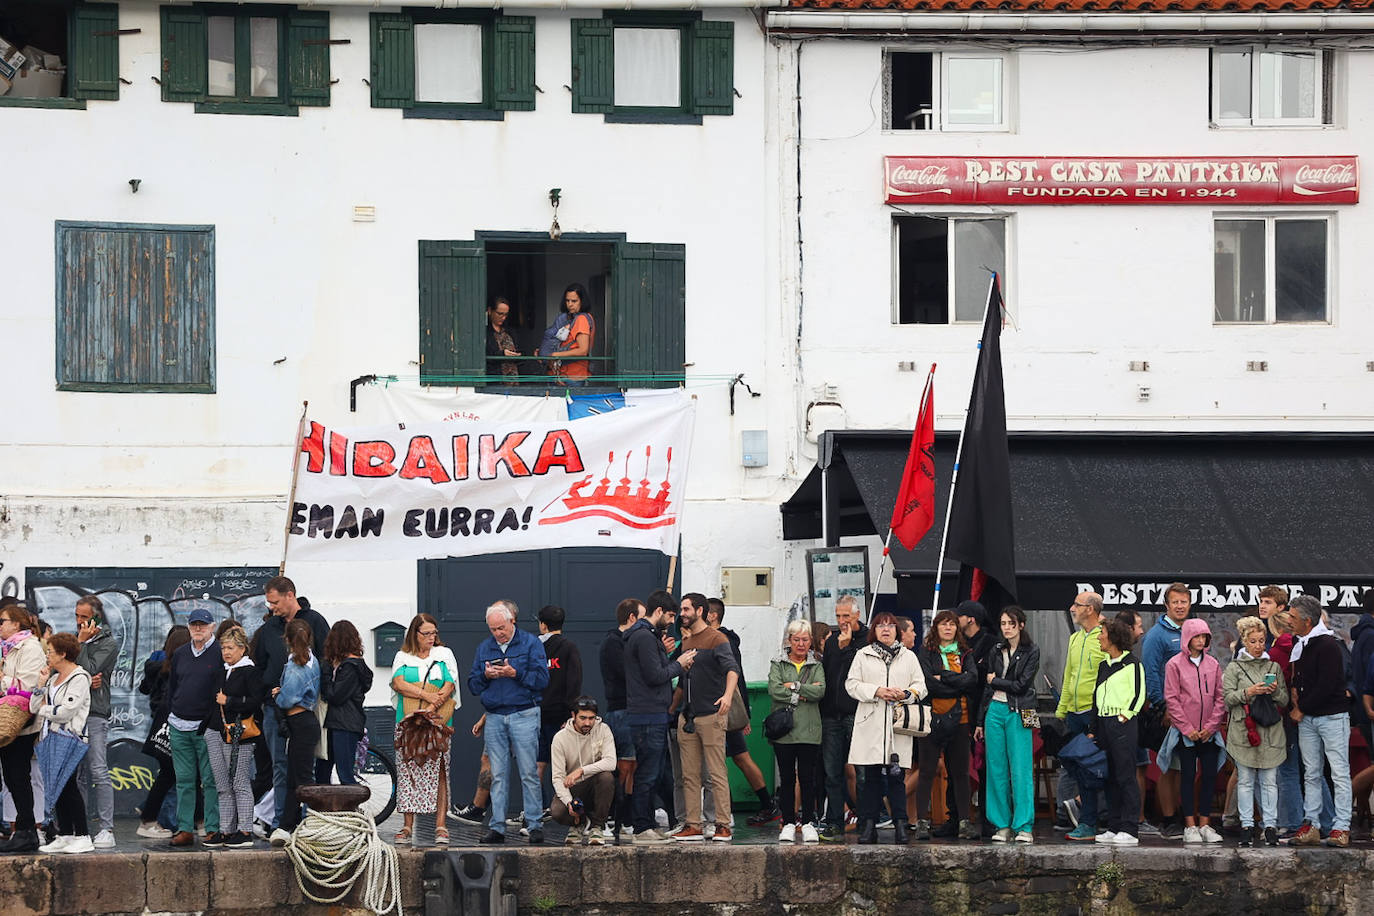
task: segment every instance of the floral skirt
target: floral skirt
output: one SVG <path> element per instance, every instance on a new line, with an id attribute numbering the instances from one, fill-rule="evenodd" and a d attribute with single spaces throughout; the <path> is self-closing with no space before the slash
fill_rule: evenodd
<path id="1" fill-rule="evenodd" d="M 403 757 L 396 758 L 397 778 L 397 811 L 401 813 L 436 813 L 438 809 L 438 792 L 442 779 L 446 777 L 446 764 L 451 745 L 445 748 L 444 753 L 424 764 L 419 764 Z"/>

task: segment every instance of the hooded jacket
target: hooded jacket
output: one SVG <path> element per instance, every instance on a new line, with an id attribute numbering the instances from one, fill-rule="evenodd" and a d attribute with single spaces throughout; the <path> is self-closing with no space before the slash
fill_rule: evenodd
<path id="1" fill-rule="evenodd" d="M 1183 622 L 1179 650 L 1164 666 L 1164 695 L 1171 724 L 1184 736 L 1196 731 L 1218 732 L 1225 713 L 1225 708 L 1220 663 L 1204 649 L 1198 665 L 1191 662 L 1187 648 L 1193 638 L 1199 635 L 1207 636 L 1209 646 L 1211 639 L 1210 629 L 1205 621 L 1191 617 Z"/>
<path id="2" fill-rule="evenodd" d="M 827 691 L 827 684 L 823 665 L 810 652 L 799 668 L 785 652 L 771 662 L 768 683 L 768 693 L 772 702 L 770 712 L 788 706 L 793 707 L 793 729 L 773 743 L 778 744 L 802 744 L 817 745 L 821 744 L 822 726 L 818 702 Z M 795 691 L 782 685 L 794 682 L 800 686 Z"/>
<path id="3" fill-rule="evenodd" d="M 363 732 L 366 722 L 363 703 L 374 679 L 374 673 L 362 658 L 349 657 L 336 666 L 326 664 L 322 669 L 320 691 L 321 699 L 328 703 L 324 721 L 324 727 L 359 734 Z"/>
<path id="4" fill-rule="evenodd" d="M 1269 727 L 1256 727 L 1261 742 L 1257 747 L 1249 744 L 1245 722 L 1247 705 L 1250 699 L 1245 692 L 1250 686 L 1263 683 L 1267 674 L 1275 674 L 1276 690 L 1271 696 L 1277 706 L 1282 709 L 1289 702 L 1286 680 L 1279 665 L 1265 653 L 1259 658 L 1252 658 L 1241 647 L 1236 657 L 1224 670 L 1222 680 L 1224 698 L 1228 711 L 1226 751 L 1238 764 L 1258 769 L 1267 769 L 1278 766 L 1286 760 L 1287 742 L 1283 720 Z"/>
<path id="5" fill-rule="evenodd" d="M 287 662 L 288 651 L 284 642 L 284 635 L 287 622 L 284 617 L 273 615 L 266 620 L 255 637 L 254 662 L 260 669 L 264 687 L 270 692 L 271 688 L 280 686 L 282 672 Z M 305 620 L 311 627 L 313 639 L 312 651 L 317 659 L 324 657 L 324 644 L 330 627 L 323 616 L 312 608 L 307 597 L 298 597 L 299 608 L 293 619 Z"/>
<path id="6" fill-rule="evenodd" d="M 548 682 L 542 693 L 541 702 L 541 723 L 545 726 L 557 726 L 565 722 L 571 717 L 573 703 L 582 691 L 583 676 L 581 655 L 578 646 L 560 632 L 550 634 L 542 640 L 548 667 Z"/>
<path id="7" fill-rule="evenodd" d="M 101 686 L 90 688 L 89 716 L 94 718 L 109 719 L 111 711 L 111 683 L 119 651 L 118 643 L 110 632 L 102 627 L 97 633 L 80 646 L 77 664 L 93 676 L 98 674 L 103 676 Z"/>
<path id="8" fill-rule="evenodd" d="M 1056 710 L 1056 717 L 1062 718 L 1071 713 L 1084 713 L 1092 710 L 1099 666 L 1107 657 L 1101 648 L 1099 638 L 1100 623 L 1091 630 L 1077 629 L 1070 637 L 1059 701 Z"/>
<path id="9" fill-rule="evenodd" d="M 630 724 L 648 725 L 668 722 L 668 710 L 672 700 L 672 680 L 683 673 L 682 665 L 676 660 L 670 661 L 655 627 L 644 616 L 624 633 L 625 648 L 624 659 L 628 714 Z"/>
<path id="10" fill-rule="evenodd" d="M 551 755 L 552 782 L 556 796 L 569 806 L 574 798 L 569 788 L 564 785 L 565 775 L 580 768 L 583 774 L 581 782 L 600 773 L 614 773 L 617 765 L 616 747 L 612 730 L 598 716 L 587 736 L 578 732 L 572 719 L 567 720 L 552 740 Z"/>
<path id="11" fill-rule="evenodd" d="M 1148 699 L 1153 703 L 1157 703 L 1164 699 L 1164 669 L 1168 662 L 1180 649 L 1181 628 L 1165 613 L 1161 613 L 1156 622 L 1142 639 L 1140 649 L 1141 660 L 1144 666 Z"/>

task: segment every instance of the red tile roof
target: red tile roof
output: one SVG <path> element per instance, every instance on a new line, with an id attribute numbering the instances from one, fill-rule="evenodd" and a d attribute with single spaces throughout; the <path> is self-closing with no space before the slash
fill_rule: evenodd
<path id="1" fill-rule="evenodd" d="M 1067 13 L 1090 12 L 1134 14 L 1138 13 L 1275 12 L 1374 11 L 1374 0 L 789 0 L 787 7 L 791 9 L 870 10 L 960 13 L 993 12 L 1028 13 Z"/>

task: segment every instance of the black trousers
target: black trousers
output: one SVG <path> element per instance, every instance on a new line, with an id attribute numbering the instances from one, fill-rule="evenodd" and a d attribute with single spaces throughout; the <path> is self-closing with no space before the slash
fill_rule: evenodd
<path id="1" fill-rule="evenodd" d="M 1179 814 L 1183 817 L 1210 817 L 1218 765 L 1219 748 L 1212 741 L 1186 748 L 1181 739 L 1174 752 L 1180 761 L 1181 805 Z M 1200 772 L 1200 797 L 1194 799 L 1194 776 Z"/>
<path id="2" fill-rule="evenodd" d="M 18 736 L 9 744 L 0 749 L 0 767 L 3 771 L 4 784 L 9 787 L 16 809 L 14 829 L 31 831 L 37 828 L 33 814 L 34 802 L 30 772 L 30 765 L 37 733 Z"/>
<path id="3" fill-rule="evenodd" d="M 301 804 L 296 796 L 299 786 L 311 784 L 314 776 L 315 751 L 321 732 L 318 719 L 313 709 L 286 716 L 287 742 L 287 794 L 285 806 L 279 825 L 281 829 L 291 832 L 299 825 L 301 818 Z"/>
<path id="4" fill-rule="evenodd" d="M 85 836 L 89 835 L 86 805 L 81 795 L 79 781 L 74 773 L 61 791 L 54 806 L 54 813 L 59 834 L 69 836 Z"/>
<path id="5" fill-rule="evenodd" d="M 970 819 L 970 788 L 969 777 L 970 743 L 971 735 L 964 725 L 958 725 L 950 736 L 942 742 L 934 734 L 916 741 L 919 757 L 919 766 L 916 790 L 917 816 L 928 821 L 930 817 L 932 785 L 940 757 L 944 756 L 947 779 L 954 792 L 955 807 L 951 809 L 951 818 L 956 825 L 960 819 Z"/>
<path id="6" fill-rule="evenodd" d="M 1140 810 L 1140 791 L 1136 776 L 1136 760 L 1138 744 L 1138 721 L 1134 718 L 1122 724 L 1114 716 L 1098 721 L 1096 741 L 1106 754 L 1108 771 L 1106 787 L 1107 811 L 1099 814 L 1098 823 L 1104 825 L 1106 830 L 1113 833 L 1125 833 L 1136 837 L 1138 828 L 1137 818 Z"/>
<path id="7" fill-rule="evenodd" d="M 878 764 L 859 767 L 863 774 L 860 809 L 861 819 L 876 821 L 881 818 L 881 800 L 886 795 L 890 813 L 894 820 L 906 821 L 905 771 L 899 766 Z"/>
<path id="8" fill-rule="evenodd" d="M 785 824 L 810 823 L 815 820 L 816 779 L 815 771 L 820 752 L 820 745 L 786 743 L 775 743 L 773 747 L 779 771 L 778 789 L 776 799 Z M 795 785 L 800 779 L 801 806 L 800 821 L 797 816 Z"/>

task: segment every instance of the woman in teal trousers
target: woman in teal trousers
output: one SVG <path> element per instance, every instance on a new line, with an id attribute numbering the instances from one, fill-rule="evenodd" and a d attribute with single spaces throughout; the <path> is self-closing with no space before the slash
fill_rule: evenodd
<path id="1" fill-rule="evenodd" d="M 1036 707 L 1035 679 L 1040 665 L 1040 652 L 1026 631 L 1026 616 L 1021 608 L 1009 605 L 1000 614 L 1001 637 L 983 661 L 986 684 L 975 737 L 986 739 L 986 817 L 995 829 L 993 842 L 1033 843 L 1034 803 L 1032 728 L 1028 721 L 1034 719 Z"/>

